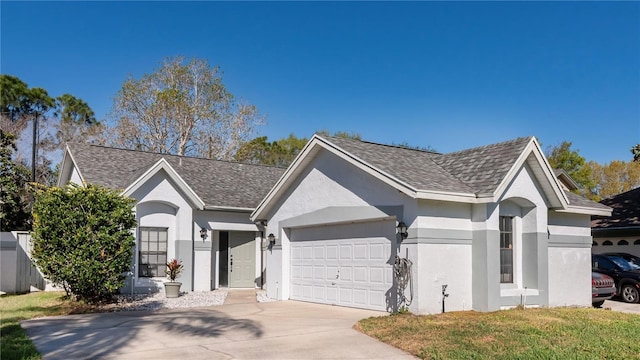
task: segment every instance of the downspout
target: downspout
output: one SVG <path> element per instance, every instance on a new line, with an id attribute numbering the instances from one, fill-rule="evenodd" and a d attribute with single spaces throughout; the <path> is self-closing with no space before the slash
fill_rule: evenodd
<path id="1" fill-rule="evenodd" d="M 194 291 L 195 273 L 195 236 L 194 238 L 195 231 L 195 227 L 194 216 L 194 212 L 192 209 L 192 216 L 191 220 L 192 224 L 192 230 L 191 234 L 192 239 L 191 258 L 191 289 L 192 293 Z"/>
<path id="2" fill-rule="evenodd" d="M 264 275 L 265 271 L 264 266 L 264 258 L 265 254 L 264 243 L 264 230 L 261 230 L 260 233 L 260 269 L 261 273 L 260 280 L 260 289 L 263 290 L 264 282 Z"/>

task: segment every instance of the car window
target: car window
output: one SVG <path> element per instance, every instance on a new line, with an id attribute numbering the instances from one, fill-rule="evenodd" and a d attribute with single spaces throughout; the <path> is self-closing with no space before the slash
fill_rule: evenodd
<path id="1" fill-rule="evenodd" d="M 640 259 L 639 257 L 631 256 L 627 258 L 626 259 L 632 267 L 637 270 L 640 270 Z"/>
<path id="2" fill-rule="evenodd" d="M 607 258 L 613 262 L 620 268 L 624 271 L 628 271 L 636 269 L 635 265 L 630 264 L 630 263 L 621 257 L 615 256 L 608 256 Z"/>
<path id="3" fill-rule="evenodd" d="M 607 258 L 603 256 L 596 256 L 592 258 L 593 262 L 592 266 L 595 268 L 603 269 L 608 270 L 615 270 L 616 266 L 615 265 L 612 261 Z"/>

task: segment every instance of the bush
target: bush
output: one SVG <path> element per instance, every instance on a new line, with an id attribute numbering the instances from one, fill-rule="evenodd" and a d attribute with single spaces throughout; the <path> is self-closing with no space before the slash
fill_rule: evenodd
<path id="1" fill-rule="evenodd" d="M 46 277 L 54 283 L 63 286 L 67 294 L 73 294 L 76 299 L 94 303 L 107 300 L 124 285 L 125 273 L 130 270 L 135 242 L 131 229 L 137 224 L 132 209 L 136 201 L 122 196 L 118 192 L 94 185 L 84 187 L 69 185 L 63 188 L 53 187 L 38 191 L 33 210 L 34 222 L 33 245 L 32 255 L 37 265 Z"/>

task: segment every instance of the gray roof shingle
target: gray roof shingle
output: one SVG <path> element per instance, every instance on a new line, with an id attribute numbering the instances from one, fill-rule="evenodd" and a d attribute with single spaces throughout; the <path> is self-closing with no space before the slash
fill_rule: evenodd
<path id="1" fill-rule="evenodd" d="M 72 143 L 68 145 L 85 181 L 115 189 L 124 189 L 163 157 L 203 201 L 206 206 L 213 206 L 247 208 L 255 208 L 284 172 L 284 168 L 268 166 L 244 164 L 232 162 L 128 150 L 92 145 Z"/>
<path id="2" fill-rule="evenodd" d="M 598 230 L 607 229 L 640 228 L 640 187 L 639 187 L 603 200 L 600 202 L 602 206 L 608 206 L 614 209 L 613 210 L 611 217 L 597 216 L 592 216 L 592 220 L 591 224 L 592 228 Z"/>
<path id="3" fill-rule="evenodd" d="M 435 191 L 481 194 L 492 194 L 506 177 L 509 171 L 533 137 L 524 137 L 499 143 L 472 148 L 445 154 L 390 145 L 380 144 L 359 140 L 337 137 L 321 136 L 340 148 L 356 156 L 365 162 L 405 182 L 416 190 Z M 570 205 L 590 208 L 607 210 L 607 207 L 570 192 L 566 192 Z"/>
<path id="4" fill-rule="evenodd" d="M 419 190 L 471 193 L 479 194 L 492 193 L 506 176 L 508 172 L 520 154 L 532 138 L 521 138 L 505 142 L 444 154 L 398 146 L 379 144 L 358 140 L 334 137 L 325 137 L 331 142 L 348 152 L 359 157 L 364 161 L 406 182 L 411 186 Z"/>

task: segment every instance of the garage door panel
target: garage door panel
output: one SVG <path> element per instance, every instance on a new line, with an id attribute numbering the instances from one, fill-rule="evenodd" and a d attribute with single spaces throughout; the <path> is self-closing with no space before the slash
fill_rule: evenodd
<path id="1" fill-rule="evenodd" d="M 291 280 L 292 284 L 291 299 L 379 310 L 386 310 L 386 295 L 393 285 L 393 276 L 390 258 L 392 246 L 395 242 L 395 222 L 391 221 L 376 222 L 333 226 L 324 226 L 316 228 L 291 229 Z M 306 290 L 309 285 L 314 290 Z"/>
<path id="2" fill-rule="evenodd" d="M 313 279 L 316 280 L 325 280 L 326 278 L 326 274 L 325 276 L 326 271 L 324 266 L 315 266 L 314 268 Z"/>
<path id="3" fill-rule="evenodd" d="M 352 268 L 349 266 L 341 266 L 340 269 L 339 276 L 339 280 L 342 281 L 351 281 L 353 280 L 352 273 Z"/>
<path id="4" fill-rule="evenodd" d="M 326 297 L 325 295 L 326 291 L 326 287 L 324 286 L 317 286 L 317 285 L 313 287 L 313 297 L 314 301 L 318 301 L 322 302 L 326 301 Z"/>
<path id="5" fill-rule="evenodd" d="M 353 274 L 354 274 L 353 278 L 354 282 L 362 282 L 366 283 L 368 282 L 368 278 L 367 273 L 368 272 L 367 267 L 355 267 L 353 270 Z"/>
<path id="6" fill-rule="evenodd" d="M 313 298 L 313 286 L 311 285 L 303 285 L 302 288 L 302 293 L 303 291 L 302 297 L 307 300 L 312 300 Z"/>
<path id="7" fill-rule="evenodd" d="M 326 245 L 326 259 L 329 260 L 338 260 L 338 246 L 336 245 Z"/>
<path id="8" fill-rule="evenodd" d="M 340 247 L 340 260 L 351 260 L 352 258 L 352 246 L 348 244 L 341 244 Z"/>
<path id="9" fill-rule="evenodd" d="M 362 307 L 368 305 L 369 301 L 368 300 L 368 290 L 366 289 L 354 289 L 353 292 L 353 304 Z"/>
<path id="10" fill-rule="evenodd" d="M 384 284 L 385 282 L 385 278 L 384 273 L 385 269 L 382 267 L 373 267 L 369 268 L 369 282 L 379 284 Z"/>

